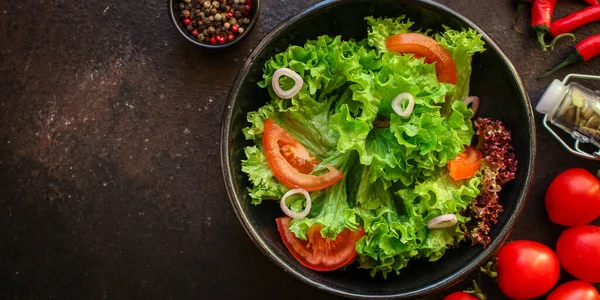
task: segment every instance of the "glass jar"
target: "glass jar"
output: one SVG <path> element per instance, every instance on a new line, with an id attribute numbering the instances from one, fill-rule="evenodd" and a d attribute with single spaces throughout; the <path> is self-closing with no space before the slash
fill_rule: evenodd
<path id="1" fill-rule="evenodd" d="M 592 90 L 577 83 L 567 83 L 570 78 L 579 78 L 600 80 L 600 76 L 575 74 L 570 74 L 562 81 L 555 79 L 545 91 L 536 107 L 537 112 L 545 114 L 544 121 L 544 126 L 572 153 L 588 159 L 600 160 L 600 151 L 590 154 L 578 148 L 580 143 L 591 143 L 600 149 L 600 92 Z M 557 127 L 570 134 L 575 141 L 573 149 L 567 144 L 549 126 L 548 122 Z"/>

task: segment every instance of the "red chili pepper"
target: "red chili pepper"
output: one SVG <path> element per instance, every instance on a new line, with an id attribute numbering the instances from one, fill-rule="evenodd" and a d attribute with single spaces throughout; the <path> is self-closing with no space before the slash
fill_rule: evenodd
<path id="1" fill-rule="evenodd" d="M 600 3 L 598 0 L 583 0 L 586 2 L 591 5 L 599 5 Z"/>
<path id="2" fill-rule="evenodd" d="M 569 33 L 575 29 L 591 22 L 595 21 L 600 20 L 600 5 L 596 5 L 594 6 L 590 6 L 569 15 L 553 22 L 550 27 L 550 31 L 549 31 L 552 36 L 556 37 L 562 34 Z"/>
<path id="3" fill-rule="evenodd" d="M 541 77 L 544 77 L 553 73 L 558 70 L 570 65 L 582 62 L 586 62 L 595 57 L 600 55 L 600 34 L 596 34 L 585 39 L 578 43 L 575 47 L 575 51 L 568 56 L 564 61 L 548 72 L 542 75 Z"/>
<path id="4" fill-rule="evenodd" d="M 549 30 L 551 25 L 552 17 L 553 13 L 557 0 L 533 0 L 532 12 L 531 21 L 531 25 L 532 29 L 536 32 L 538 40 L 542 47 L 542 51 L 546 51 L 547 46 L 545 43 L 544 38 L 546 34 Z"/>

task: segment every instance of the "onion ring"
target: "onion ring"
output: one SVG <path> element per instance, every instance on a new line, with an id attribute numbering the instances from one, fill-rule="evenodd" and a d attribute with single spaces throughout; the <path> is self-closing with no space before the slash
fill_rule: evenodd
<path id="1" fill-rule="evenodd" d="M 304 189 L 293 189 L 284 194 L 280 202 L 280 206 L 283 212 L 288 216 L 292 218 L 296 218 L 297 219 L 306 217 L 309 213 L 311 209 L 312 201 L 310 196 L 308 192 Z M 286 204 L 286 199 L 291 196 L 296 194 L 301 194 L 305 196 L 306 202 L 305 209 L 300 213 L 293 212 Z"/>
<path id="2" fill-rule="evenodd" d="M 402 117 L 406 117 L 410 116 L 413 111 L 415 104 L 414 97 L 409 93 L 401 93 L 394 98 L 391 105 L 395 113 Z M 407 105 L 406 111 L 402 109 L 401 105 L 404 101 L 405 100 L 409 100 L 408 107 Z"/>
<path id="3" fill-rule="evenodd" d="M 443 229 L 448 228 L 454 226 L 457 222 L 457 218 L 455 214 L 447 214 L 436 217 L 428 222 L 428 228 L 433 230 L 438 229 Z"/>
<path id="4" fill-rule="evenodd" d="M 272 87 L 275 93 L 278 96 L 283 99 L 290 99 L 297 95 L 304 83 L 303 79 L 299 74 L 288 68 L 280 68 L 274 72 L 272 79 Z M 293 87 L 285 92 L 280 86 L 280 78 L 284 75 L 292 79 L 295 83 Z"/>
<path id="5" fill-rule="evenodd" d="M 479 97 L 475 96 L 470 96 L 466 98 L 462 101 L 466 104 L 467 108 L 470 104 L 472 105 L 473 115 L 471 118 L 475 115 L 480 105 L 480 101 Z"/>

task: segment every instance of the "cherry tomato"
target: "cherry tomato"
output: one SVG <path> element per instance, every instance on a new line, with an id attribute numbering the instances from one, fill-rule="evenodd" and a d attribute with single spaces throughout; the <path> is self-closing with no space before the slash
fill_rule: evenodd
<path id="1" fill-rule="evenodd" d="M 600 226 L 588 225 L 582 225 L 569 228 L 562 232 L 558 240 L 556 250 L 557 255 L 561 264 L 565 270 L 575 277 L 581 280 L 593 283 L 600 283 Z"/>
<path id="2" fill-rule="evenodd" d="M 578 168 L 574 168 L 565 171 L 558 175 L 551 183 L 546 193 L 545 200 L 545 204 L 548 215 L 553 222 L 566 226 L 575 226 L 589 223 L 600 216 L 600 181 L 593 174 L 586 170 Z"/>
<path id="3" fill-rule="evenodd" d="M 546 300 L 596 300 L 600 299 L 600 295 L 594 286 L 589 283 L 583 281 L 575 280 L 574 281 L 570 281 L 559 286 L 550 293 Z"/>
<path id="4" fill-rule="evenodd" d="M 557 282 L 560 274 L 560 265 L 556 254 L 547 246 L 538 242 L 526 240 L 518 240 L 506 244 L 501 247 L 496 257 L 496 267 L 498 274 L 498 282 L 500 290 L 507 296 L 512 299 L 529 299 L 538 297 L 550 291 Z"/>
<path id="5" fill-rule="evenodd" d="M 318 162 L 302 145 L 281 127 L 270 119 L 266 119 L 264 123 L 264 128 L 263 145 L 265 150 L 265 154 L 270 168 L 276 178 L 282 183 L 288 187 L 293 188 L 302 188 L 310 192 L 320 190 L 328 187 L 334 184 L 344 177 L 344 173 L 329 165 L 326 166 L 329 172 L 319 176 L 309 175 Z"/>
<path id="6" fill-rule="evenodd" d="M 476 148 L 472 146 L 467 146 L 469 147 L 465 147 L 465 151 L 449 162 L 447 166 L 450 172 L 450 176 L 455 180 L 459 180 L 473 177 L 474 175 L 480 168 L 482 157 L 482 153 Z"/>
<path id="7" fill-rule="evenodd" d="M 388 51 L 402 53 L 413 53 L 416 58 L 425 57 L 425 62 L 429 64 L 435 62 L 436 64 L 436 71 L 440 82 L 455 84 L 457 83 L 457 73 L 455 64 L 449 52 L 436 41 L 433 39 L 425 35 L 417 33 L 402 33 L 388 37 L 386 41 L 386 47 Z"/>
<path id="8" fill-rule="evenodd" d="M 281 217 L 276 219 L 278 230 L 285 246 L 296 260 L 306 267 L 318 271 L 331 271 L 352 263 L 357 255 L 355 248 L 356 242 L 366 234 L 363 228 L 359 226 L 359 230 L 353 231 L 346 229 L 336 236 L 335 241 L 328 238 L 323 238 L 320 233 L 322 226 L 318 224 L 313 225 L 308 229 L 306 234 L 307 240 L 302 240 L 296 237 L 294 233 L 289 230 L 290 217 Z"/>
<path id="9" fill-rule="evenodd" d="M 450 294 L 443 298 L 443 300 L 478 300 L 480 299 L 468 293 L 460 291 L 458 291 Z"/>

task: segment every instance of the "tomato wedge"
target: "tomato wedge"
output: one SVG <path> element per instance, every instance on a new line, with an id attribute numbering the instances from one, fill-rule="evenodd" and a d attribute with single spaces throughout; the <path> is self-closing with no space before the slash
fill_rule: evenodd
<path id="1" fill-rule="evenodd" d="M 465 151 L 452 160 L 447 165 L 450 172 L 450 176 L 455 180 L 459 180 L 473 177 L 476 172 L 480 169 L 482 157 L 482 153 L 476 148 L 472 146 L 467 146 L 469 147 L 465 147 Z"/>
<path id="2" fill-rule="evenodd" d="M 265 154 L 270 168 L 276 178 L 285 185 L 290 188 L 301 188 L 310 192 L 320 190 L 328 187 L 334 184 L 344 177 L 343 173 L 332 166 L 326 165 L 329 172 L 319 176 L 309 174 L 319 162 L 295 139 L 280 126 L 270 119 L 266 119 L 264 123 L 264 128 L 263 145 L 265 150 Z"/>
<path id="3" fill-rule="evenodd" d="M 323 238 L 320 233 L 322 226 L 317 224 L 310 227 L 306 232 L 307 241 L 297 238 L 294 233 L 289 230 L 289 224 L 291 217 L 280 217 L 276 219 L 277 227 L 284 244 L 294 258 L 304 266 L 310 269 L 318 271 L 332 271 L 352 263 L 357 255 L 355 247 L 356 243 L 366 233 L 361 226 L 357 231 L 352 231 L 347 228 L 343 231 L 333 240 L 327 238 Z"/>
<path id="4" fill-rule="evenodd" d="M 417 33 L 403 33 L 399 34 L 393 35 L 386 39 L 386 47 L 388 51 L 402 53 L 413 53 L 418 58 L 425 57 L 425 62 L 430 64 L 434 62 L 436 63 L 436 71 L 440 82 L 455 84 L 457 83 L 457 73 L 455 64 L 449 52 L 444 48 L 435 40 L 425 35 Z"/>

